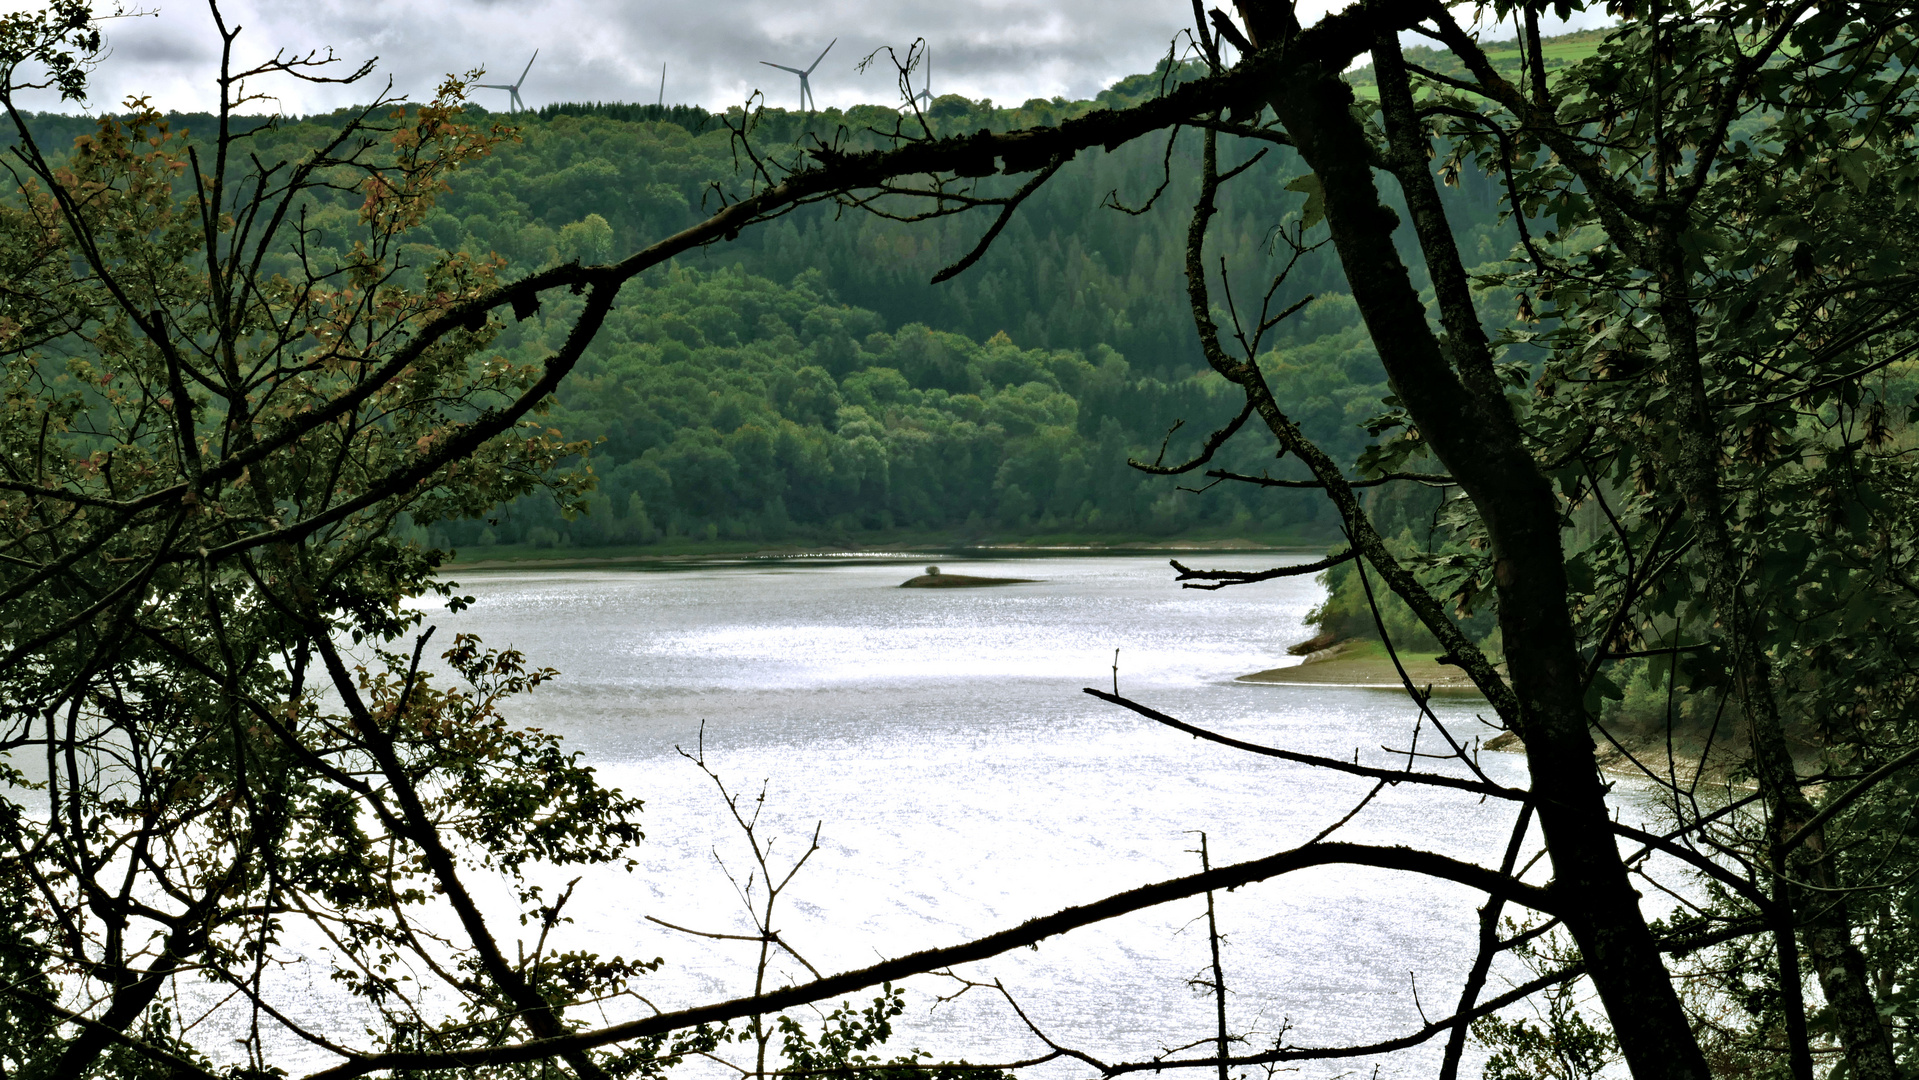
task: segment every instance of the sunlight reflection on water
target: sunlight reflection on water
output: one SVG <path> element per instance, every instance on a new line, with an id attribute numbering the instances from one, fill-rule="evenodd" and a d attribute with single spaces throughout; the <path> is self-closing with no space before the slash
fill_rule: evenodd
<path id="1" fill-rule="evenodd" d="M 1197 868 L 1195 830 L 1206 830 L 1216 865 L 1296 846 L 1347 813 L 1371 784 L 1197 742 L 1080 693 L 1081 686 L 1110 687 L 1116 647 L 1122 691 L 1188 721 L 1290 749 L 1400 765 L 1413 707 L 1394 691 L 1239 684 L 1233 677 L 1280 664 L 1321 592 L 1309 577 L 1205 594 L 1180 590 L 1161 559 L 1079 557 L 948 563 L 949 570 L 1043 579 L 1033 584 L 974 590 L 898 590 L 922 561 L 806 561 L 692 569 L 460 573 L 476 603 L 462 614 L 429 613 L 441 634 L 474 633 L 564 674 L 514 707 L 513 718 L 561 733 L 615 785 L 647 798 L 646 839 L 634 873 L 592 869 L 580 886 L 561 947 L 669 960 L 644 991 L 657 1008 L 676 1009 L 751 988 L 751 946 L 674 935 L 643 917 L 732 934 L 750 929 L 720 861 L 743 878 L 747 853 L 710 782 L 676 752 L 704 738 L 709 763 L 749 799 L 765 785 L 764 827 L 790 859 L 820 826 L 821 849 L 794 882 L 781 916 L 785 937 L 821 972 L 978 936 L 1060 908 Z M 1462 888 L 1368 870 L 1327 866 L 1220 897 L 1233 1027 L 1268 1043 L 1289 1023 L 1288 1042 L 1310 1046 L 1387 1037 L 1420 1026 L 1413 979 L 1428 1012 L 1447 1007 L 1469 959 L 1478 895 Z M 1140 1058 L 1209 1035 L 1212 1004 L 1187 986 L 1207 958 L 1198 899 L 1120 918 L 967 969 L 970 978 L 1001 979 L 1052 1036 L 1108 1060 Z M 1496 862 L 1512 813 L 1461 795 L 1387 788 L 1339 835 L 1371 844 L 1416 844 L 1482 862 Z M 977 1061 L 1032 1056 L 1039 1048 L 1004 1008 L 977 992 L 928 1012 L 940 981 L 920 978 L 894 1044 Z M 1440 700 L 1438 714 L 1464 739 L 1485 734 L 1476 698 Z M 1385 1059 L 1382 1077 L 1430 1074 L 1437 1046 Z M 1523 783 L 1523 760 L 1487 753 L 1483 765 L 1501 783 Z M 1227 555 L 1207 565 L 1253 569 L 1312 556 Z M 1372 1060 L 1307 1065 L 1303 1076 L 1371 1072 Z M 1085 1065 L 1054 1065 L 1038 1075 L 1084 1076 Z M 804 978 L 800 965 L 783 960 L 782 977 Z"/>

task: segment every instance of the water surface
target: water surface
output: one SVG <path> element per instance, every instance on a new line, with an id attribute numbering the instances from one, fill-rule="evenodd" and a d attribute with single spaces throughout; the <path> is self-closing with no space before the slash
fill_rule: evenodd
<path id="1" fill-rule="evenodd" d="M 561 733 L 615 784 L 648 800 L 637 871 L 589 873 L 573 903 L 569 946 L 669 961 L 645 992 L 654 1007 L 671 1010 L 751 989 L 753 947 L 677 935 L 646 917 L 710 932 L 751 932 L 737 891 L 749 882 L 748 849 L 711 782 L 677 752 L 704 744 L 707 763 L 750 803 L 764 790 L 759 828 L 782 866 L 819 830 L 821 848 L 791 884 L 776 917 L 784 938 L 821 972 L 867 965 L 877 958 L 966 940 L 1072 904 L 1197 869 L 1197 832 L 1206 832 L 1215 864 L 1269 854 L 1302 843 L 1350 813 L 1371 784 L 1200 742 L 1080 693 L 1083 686 L 1112 687 L 1115 648 L 1121 692 L 1185 720 L 1255 742 L 1403 767 L 1416 710 L 1395 691 L 1235 683 L 1234 677 L 1279 664 L 1323 592 L 1307 577 L 1210 592 L 1180 590 L 1163 559 L 1088 557 L 942 563 L 948 571 L 1043 579 L 994 589 L 899 590 L 920 560 L 784 560 L 672 570 L 462 572 L 457 578 L 476 601 L 464 614 L 430 613 L 441 634 L 472 632 L 564 674 L 516 706 L 515 718 Z M 1219 897 L 1232 1027 L 1258 1045 L 1323 1045 L 1396 1036 L 1447 1010 L 1469 959 L 1479 895 L 1455 886 L 1365 869 L 1323 867 Z M 965 970 L 967 979 L 1002 982 L 1051 1037 L 1109 1061 L 1139 1059 L 1210 1035 L 1212 1002 L 1187 984 L 1207 963 L 1201 899 L 1101 924 Z M 1511 824 L 1510 808 L 1425 788 L 1384 790 L 1338 834 L 1357 843 L 1414 844 L 1495 865 Z M 895 1045 L 978 1061 L 1026 1058 L 1042 1050 L 1007 1009 L 979 991 L 933 1009 L 934 997 L 959 985 L 923 978 Z M 1488 735 L 1477 698 L 1441 700 L 1438 714 L 1462 740 Z M 1306 555 L 1194 557 L 1185 561 L 1247 569 L 1309 560 Z M 1385 1059 L 1382 1076 L 1430 1073 L 1436 1048 Z M 1482 764 L 1501 783 L 1524 783 L 1521 758 L 1488 752 Z M 1310 1064 L 1304 1074 L 1331 1077 L 1374 1062 Z M 777 980 L 808 977 L 790 956 L 776 964 Z"/>

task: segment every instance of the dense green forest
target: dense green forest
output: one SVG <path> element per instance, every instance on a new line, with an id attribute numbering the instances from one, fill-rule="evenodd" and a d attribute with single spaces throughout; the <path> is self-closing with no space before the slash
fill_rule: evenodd
<path id="1" fill-rule="evenodd" d="M 569 436 L 595 438 L 593 512 L 568 523 L 551 503 L 525 499 L 492 522 L 444 530 L 451 545 L 635 543 L 669 535 L 734 539 L 841 538 L 869 529 L 914 528 L 962 538 L 1215 532 L 1317 542 L 1331 535 L 1323 502 L 1306 492 L 1279 492 L 1149 477 L 1125 467 L 1126 457 L 1155 458 L 1169 426 L 1185 420 L 1166 450 L 1175 459 L 1235 410 L 1194 346 L 1179 273 L 1196 139 L 1190 132 L 1172 146 L 1175 181 L 1140 214 L 1163 177 L 1163 144 L 1084 155 L 1024 206 L 982 261 L 957 279 L 931 286 L 928 279 L 967 252 L 986 223 L 982 214 L 909 224 L 828 205 L 808 207 L 634 286 L 551 418 Z M 522 121 L 521 138 L 457 179 L 428 225 L 440 245 L 499 252 L 517 269 L 629 249 L 688 225 L 734 167 L 732 134 L 718 119 L 688 113 L 653 121 L 619 106 L 568 106 Z M 1380 411 L 1384 380 L 1329 251 L 1310 251 L 1271 300 L 1275 310 L 1314 297 L 1272 340 L 1265 360 L 1309 431 L 1338 453 L 1355 455 L 1366 437 L 1359 422 Z M 1304 197 L 1284 186 L 1302 168 L 1288 151 L 1258 163 L 1274 182 L 1241 184 L 1223 208 L 1230 243 L 1217 253 L 1234 278 L 1251 282 L 1294 253 L 1274 233 L 1297 225 Z M 1011 128 L 1126 103 L 1157 91 L 1158 75 L 1128 78 L 1093 102 L 1029 101 L 1015 110 L 942 97 L 928 113 L 935 129 Z M 1489 180 L 1463 176 L 1449 206 L 1484 262 L 1500 259 L 1510 246 Z M 854 137 L 897 120 L 891 109 L 815 116 L 805 130 Z M 769 146 L 791 145 L 802 135 L 797 117 L 768 110 L 753 136 Z M 1293 476 L 1263 452 L 1229 450 L 1218 464 L 1237 471 Z M 545 348 L 540 318 L 508 329 L 508 348 Z"/>
<path id="2" fill-rule="evenodd" d="M 1172 419 L 1215 425 L 1235 411 L 1210 379 L 1144 377 L 1116 350 L 1025 349 L 1003 332 L 982 342 L 914 322 L 893 329 L 877 312 L 836 302 L 820 271 L 806 271 L 785 285 L 735 269 L 676 268 L 634 284 L 547 419 L 570 437 L 595 440 L 591 461 L 599 482 L 588 513 L 568 522 L 554 500 L 530 496 L 491 520 L 437 526 L 434 540 L 457 547 L 503 543 L 638 544 L 669 536 L 752 539 L 840 537 L 871 529 L 958 530 L 958 536 L 1136 532 L 1167 534 L 1206 524 L 1269 535 L 1315 536 L 1323 533 L 1321 502 L 1225 486 L 1198 495 L 1126 467 L 1128 455 L 1152 458 Z M 1302 414 L 1336 446 L 1355 443 L 1354 417 L 1376 412 L 1385 387 L 1357 326 L 1272 357 L 1273 371 L 1301 394 Z M 561 304 L 508 331 L 510 352 L 537 350 L 570 313 Z M 1273 463 L 1265 455 L 1228 452 L 1219 463 L 1254 473 Z"/>
<path id="3" fill-rule="evenodd" d="M 1205 534 L 1317 543 L 1333 535 L 1326 505 L 1310 492 L 1266 490 L 1144 475 L 1126 466 L 1127 457 L 1177 459 L 1236 410 L 1195 346 L 1180 270 L 1200 138 L 1192 132 L 1079 157 L 1025 204 L 977 266 L 941 285 L 928 280 L 971 248 L 989 220 L 983 212 L 909 224 L 828 203 L 809 206 L 634 282 L 546 420 L 568 437 L 594 440 L 588 465 L 598 482 L 582 513 L 536 494 L 485 519 L 440 525 L 414 538 L 470 553 L 499 544 L 542 548 L 646 544 L 663 539 L 845 542 L 872 530 L 906 530 L 955 540 Z M 441 248 L 500 257 L 508 275 L 571 260 L 593 263 L 671 234 L 701 218 L 739 178 L 735 126 L 776 159 L 812 137 L 858 146 L 911 119 L 880 105 L 806 115 L 771 109 L 720 117 L 692 107 L 571 104 L 513 116 L 471 113 L 517 130 L 489 156 L 457 174 L 418 232 L 420 265 Z M 1312 299 L 1268 339 L 1263 359 L 1308 432 L 1348 460 L 1364 446 L 1363 420 L 1382 411 L 1383 377 L 1329 249 L 1306 250 L 1270 301 L 1273 311 Z M 1304 195 L 1285 186 L 1304 170 L 1290 150 L 1247 142 L 1230 149 L 1267 179 L 1235 185 L 1221 206 L 1220 266 L 1249 290 L 1294 256 Z M 1031 100 L 1014 109 L 943 96 L 925 114 L 935 133 L 1034 125 L 1139 101 L 1197 70 L 1167 67 L 1123 80 L 1091 101 Z M 1490 179 L 1462 173 L 1447 208 L 1480 263 L 1495 263 L 1512 245 Z M 505 329 L 498 343 L 507 359 L 529 363 L 553 348 L 573 312 L 554 305 Z M 306 245 L 325 260 L 353 227 L 358 204 L 345 194 L 309 208 Z M 339 116 L 265 126 L 252 134 L 262 154 L 295 156 Z M 1235 471 L 1293 477 L 1292 463 L 1229 447 L 1217 464 Z M 64 145 L 88 130 L 86 118 L 40 116 L 44 145 Z M 179 114 L 168 121 L 195 134 L 211 130 L 212 117 Z M 1504 318 L 1511 298 L 1492 292 L 1485 300 Z M 1251 319 L 1260 297 L 1238 298 Z"/>

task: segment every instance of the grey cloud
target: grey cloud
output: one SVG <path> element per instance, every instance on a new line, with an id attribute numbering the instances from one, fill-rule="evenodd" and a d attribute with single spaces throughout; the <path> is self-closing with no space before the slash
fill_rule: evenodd
<path id="1" fill-rule="evenodd" d="M 304 85 L 285 79 L 253 89 L 276 95 L 286 113 L 316 112 L 361 101 L 391 77 L 397 92 L 416 97 L 428 95 L 444 75 L 485 65 L 490 83 L 515 77 L 535 48 L 541 51 L 522 91 L 528 105 L 587 100 L 652 101 L 659 92 L 660 64 L 667 64 L 667 100 L 718 108 L 739 103 L 758 88 L 774 106 L 794 107 L 798 80 L 758 61 L 804 66 L 835 36 L 839 40 L 811 80 L 820 105 L 896 101 L 895 77 L 885 59 L 859 74 L 858 59 L 884 45 L 902 48 L 921 36 L 932 45 L 934 91 L 1015 104 L 1033 97 L 1088 97 L 1122 76 L 1151 68 L 1192 14 L 1186 0 L 829 0 L 810 4 L 760 0 L 711 0 L 700 4 L 645 0 L 431 0 L 409 5 L 322 0 L 231 0 L 222 6 L 230 24 L 242 24 L 241 59 L 256 61 L 279 50 L 331 49 L 349 63 L 379 56 L 373 84 L 349 88 Z M 148 94 L 163 108 L 204 109 L 213 104 L 215 41 L 208 10 L 187 0 L 175 0 L 153 17 L 112 21 L 107 28 L 114 52 L 94 75 L 92 106 L 112 107 L 130 93 Z M 476 98 L 490 107 L 505 107 L 503 91 L 479 90 Z M 1328 4 L 1323 0 L 1301 14 L 1311 19 Z"/>
<path id="2" fill-rule="evenodd" d="M 105 63 L 110 67 L 187 64 L 210 64 L 216 62 L 218 54 L 216 40 L 209 36 L 196 34 L 177 24 L 160 24 L 156 18 L 153 26 L 140 33 L 114 33 L 109 37 L 110 51 Z"/>
<path id="3" fill-rule="evenodd" d="M 296 51 L 330 48 L 350 62 L 378 55 L 380 83 L 390 76 L 401 93 L 424 95 L 447 73 L 486 65 L 490 82 L 512 79 L 536 47 L 541 53 L 522 91 L 529 105 L 572 100 L 654 100 L 662 62 L 668 66 L 668 100 L 722 108 L 761 88 L 775 105 L 792 107 L 797 79 L 759 64 L 762 59 L 803 67 L 834 37 L 840 39 L 811 80 L 822 106 L 893 100 L 894 80 L 884 61 L 859 74 L 857 60 L 885 44 L 901 48 L 921 36 L 933 45 L 935 90 L 1004 101 L 1094 93 L 1120 76 L 1151 66 L 1191 10 L 1178 0 L 1062 0 L 1049 4 L 969 0 L 849 0 L 804 5 L 754 0 L 716 0 L 703 4 L 609 0 L 453 0 L 405 5 L 318 0 L 296 3 L 248 1 L 223 4 L 229 23 L 243 25 L 242 56 L 255 61 L 281 48 Z M 93 106 L 109 107 L 130 93 L 148 93 L 163 107 L 200 110 L 212 104 L 216 44 L 206 8 L 178 0 L 151 17 L 113 21 L 106 26 L 113 53 L 94 75 Z M 270 88 L 288 112 L 319 111 L 366 98 L 367 89 L 304 86 L 284 80 Z M 500 92 L 479 91 L 480 100 L 492 106 Z"/>

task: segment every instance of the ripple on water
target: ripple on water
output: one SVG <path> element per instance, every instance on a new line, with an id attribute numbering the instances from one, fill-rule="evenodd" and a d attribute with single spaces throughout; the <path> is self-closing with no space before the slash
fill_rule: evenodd
<path id="1" fill-rule="evenodd" d="M 1194 830 L 1205 830 L 1216 865 L 1299 844 L 1348 813 L 1370 784 L 1196 741 L 1078 692 L 1111 685 L 1117 647 L 1121 689 L 1173 715 L 1247 739 L 1314 753 L 1402 765 L 1415 714 L 1402 696 L 1384 691 L 1235 684 L 1233 676 L 1276 666 L 1322 592 L 1307 578 L 1206 593 L 1179 590 L 1161 559 L 1085 557 L 943 563 L 951 571 L 1043 579 L 1030 585 L 964 590 L 898 590 L 903 564 L 817 561 L 661 571 L 480 572 L 459 575 L 475 604 L 462 614 L 430 613 L 443 632 L 473 632 L 564 674 L 515 707 L 515 718 L 563 733 L 612 783 L 647 799 L 646 839 L 633 874 L 590 870 L 575 900 L 564 946 L 669 960 L 646 993 L 662 1009 L 684 1006 L 750 987 L 750 947 L 675 936 L 644 917 L 728 933 L 747 928 L 728 871 L 744 882 L 747 854 L 709 781 L 674 751 L 704 738 L 709 761 L 741 792 L 767 791 L 762 827 L 783 857 L 799 853 L 819 826 L 822 846 L 791 887 L 782 934 L 822 971 L 978 936 L 1060 908 L 1196 868 Z M 1419 1026 L 1412 979 L 1443 999 L 1470 959 L 1476 893 L 1361 868 L 1322 867 L 1220 896 L 1233 1026 L 1309 1045 L 1378 1038 Z M 1127 916 L 968 968 L 971 978 L 1001 979 L 1053 1036 L 1107 1059 L 1144 1057 L 1209 1033 L 1212 1004 L 1187 985 L 1207 959 L 1197 899 Z M 1460 857 L 1494 862 L 1505 842 L 1511 810 L 1451 793 L 1386 789 L 1340 835 L 1358 842 L 1425 845 Z M 1031 1055 L 1036 1045 L 1002 1007 L 978 992 L 928 1013 L 938 980 L 921 980 L 897 1044 L 977 1060 Z M 1436 702 L 1440 715 L 1462 738 L 1484 733 L 1473 698 Z M 1435 1047 L 1387 1060 L 1381 1075 L 1425 1075 L 1437 1057 Z M 1251 569 L 1313 556 L 1223 555 L 1208 564 Z M 1524 782 L 1520 758 L 1489 753 L 1484 766 L 1504 783 Z M 1350 1060 L 1304 1070 L 1312 1076 L 1371 1070 Z"/>

